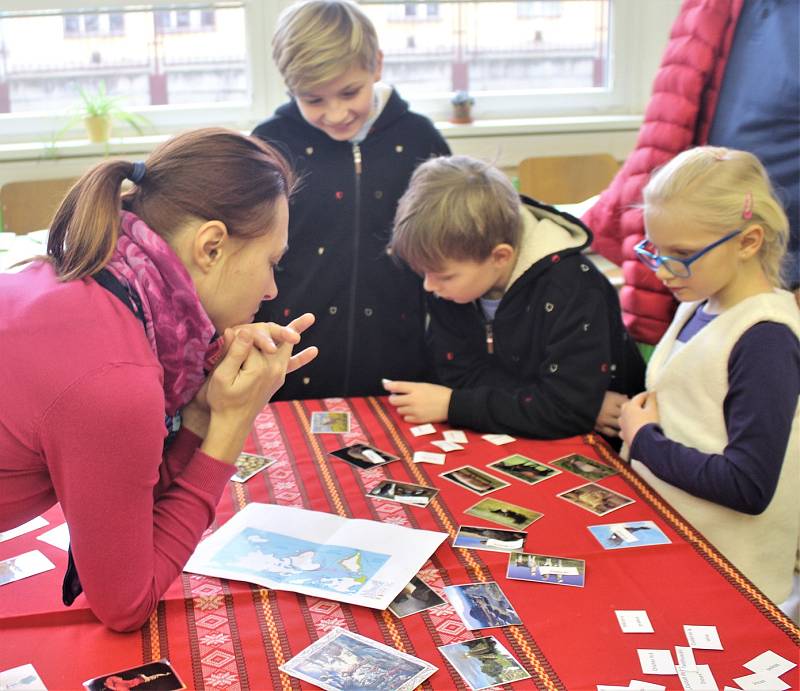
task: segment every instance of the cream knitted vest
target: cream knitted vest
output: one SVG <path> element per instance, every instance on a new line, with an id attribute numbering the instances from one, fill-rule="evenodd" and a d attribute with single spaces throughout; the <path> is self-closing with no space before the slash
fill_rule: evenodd
<path id="1" fill-rule="evenodd" d="M 706 453 L 722 453 L 728 442 L 723 414 L 723 402 L 728 390 L 728 363 L 732 349 L 746 330 L 758 322 L 769 321 L 788 325 L 800 339 L 800 312 L 792 295 L 782 289 L 748 298 L 715 318 L 670 358 L 676 338 L 697 307 L 697 303 L 681 303 L 672 323 L 654 351 L 647 370 L 647 391 L 656 392 L 662 429 L 667 437 Z M 789 442 L 775 495 L 765 512 L 755 516 L 744 514 L 694 496 L 656 477 L 643 463 L 633 460 L 632 465 L 635 470 L 772 600 L 780 604 L 790 593 L 800 537 L 800 409 L 796 406 Z"/>

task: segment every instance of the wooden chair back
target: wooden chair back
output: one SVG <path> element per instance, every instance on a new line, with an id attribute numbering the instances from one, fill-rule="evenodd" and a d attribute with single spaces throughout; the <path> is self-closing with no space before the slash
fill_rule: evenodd
<path id="1" fill-rule="evenodd" d="M 0 203 L 2 210 L 2 230 L 19 234 L 25 234 L 35 230 L 50 228 L 53 217 L 63 198 L 77 178 L 56 179 L 10 182 L 0 186 Z"/>
<path id="2" fill-rule="evenodd" d="M 620 164 L 611 154 L 592 154 L 586 155 L 543 157 L 532 157 L 524 159 L 518 166 L 519 188 L 521 193 L 548 204 L 569 204 L 583 201 L 601 192 L 606 188 L 618 171 Z"/>

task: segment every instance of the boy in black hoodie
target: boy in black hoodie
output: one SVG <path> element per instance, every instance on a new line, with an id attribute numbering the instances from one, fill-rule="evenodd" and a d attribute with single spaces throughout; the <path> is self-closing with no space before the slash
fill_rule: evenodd
<path id="1" fill-rule="evenodd" d="M 385 381 L 390 401 L 409 422 L 445 422 L 482 431 L 503 432 L 537 438 L 559 438 L 590 432 L 596 424 L 607 389 L 629 395 L 637 392 L 643 383 L 644 363 L 623 325 L 616 290 L 581 252 L 591 244 L 592 234 L 580 221 L 545 204 L 518 195 L 504 174 L 490 165 L 462 155 L 431 160 L 417 168 L 408 190 L 399 202 L 390 250 L 424 278 L 424 289 L 429 292 L 430 334 L 437 373 L 442 385 L 403 381 Z"/>
<path id="2" fill-rule="evenodd" d="M 418 276 L 392 262 L 385 253 L 396 205 L 417 165 L 430 157 L 450 153 L 446 143 L 428 118 L 411 112 L 394 89 L 380 82 L 383 58 L 372 23 L 358 6 L 345 0 L 312 0 L 291 5 L 281 16 L 273 39 L 273 56 L 293 98 L 252 132 L 284 152 L 301 178 L 301 189 L 293 195 L 290 211 L 289 251 L 278 268 L 279 297 L 262 305 L 255 320 L 286 322 L 286 316 L 314 312 L 317 321 L 303 338 L 319 347 L 319 357 L 296 376 L 290 374 L 276 398 L 293 399 L 382 394 L 380 378 L 422 378 L 427 373 L 424 339 L 424 294 Z"/>

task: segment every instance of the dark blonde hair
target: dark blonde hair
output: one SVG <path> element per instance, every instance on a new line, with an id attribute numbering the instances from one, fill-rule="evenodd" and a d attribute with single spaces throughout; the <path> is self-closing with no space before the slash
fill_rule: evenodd
<path id="1" fill-rule="evenodd" d="M 307 0 L 290 5 L 279 17 L 276 30 L 272 38 L 273 58 L 287 86 L 292 93 L 317 87 L 324 83 L 337 78 L 354 65 L 373 73 L 378 63 L 379 47 L 375 28 L 364 12 L 355 3 L 344 0 Z"/>
<path id="2" fill-rule="evenodd" d="M 145 174 L 128 192 L 120 193 L 123 180 L 134 175 L 134 164 L 123 160 L 106 161 L 95 166 L 79 179 L 66 196 L 56 214 L 48 236 L 47 254 L 62 282 L 96 274 L 111 259 L 119 234 L 121 208 L 133 212 L 166 241 L 190 219 L 222 221 L 231 236 L 245 238 L 263 235 L 270 228 L 279 198 L 290 196 L 294 185 L 294 175 L 282 156 L 260 139 L 222 128 L 205 128 L 191 131 L 175 136 L 155 149 L 145 162 Z"/>
<path id="3" fill-rule="evenodd" d="M 764 239 L 758 255 L 764 275 L 775 286 L 782 286 L 781 265 L 789 239 L 789 222 L 782 206 L 776 196 L 764 167 L 756 156 L 748 152 L 720 147 L 703 146 L 685 150 L 655 172 L 643 191 L 643 203 L 646 211 L 663 210 L 670 207 L 679 209 L 681 213 L 696 219 L 699 225 L 719 232 L 720 236 L 735 229 L 758 225 L 764 229 Z"/>
<path id="4" fill-rule="evenodd" d="M 519 195 L 505 174 L 488 163 L 466 156 L 451 156 L 431 159 L 420 165 L 413 174 L 408 189 L 399 201 L 395 216 L 393 233 L 389 248 L 390 253 L 404 261 L 416 272 L 438 271 L 447 260 L 483 262 L 498 244 L 505 243 L 516 249 L 519 243 L 522 227 Z"/>

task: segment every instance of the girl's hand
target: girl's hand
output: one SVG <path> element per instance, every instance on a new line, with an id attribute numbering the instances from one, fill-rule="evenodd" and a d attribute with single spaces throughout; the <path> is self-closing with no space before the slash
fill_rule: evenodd
<path id="1" fill-rule="evenodd" d="M 392 381 L 384 379 L 382 383 L 385 389 L 391 393 L 388 399 L 389 403 L 395 406 L 406 422 L 420 423 L 435 422 L 445 422 L 447 418 L 452 389 L 442 386 L 433 384 L 401 381 Z"/>
<path id="2" fill-rule="evenodd" d="M 660 420 L 655 392 L 641 392 L 622 406 L 620 421 L 621 430 L 620 435 L 625 443 L 630 447 L 638 431 L 645 425 L 652 423 L 658 424 Z"/>
<path id="3" fill-rule="evenodd" d="M 595 430 L 608 437 L 618 437 L 620 428 L 620 417 L 622 406 L 629 400 L 627 396 L 618 392 L 606 391 L 602 405 L 595 423 Z"/>

